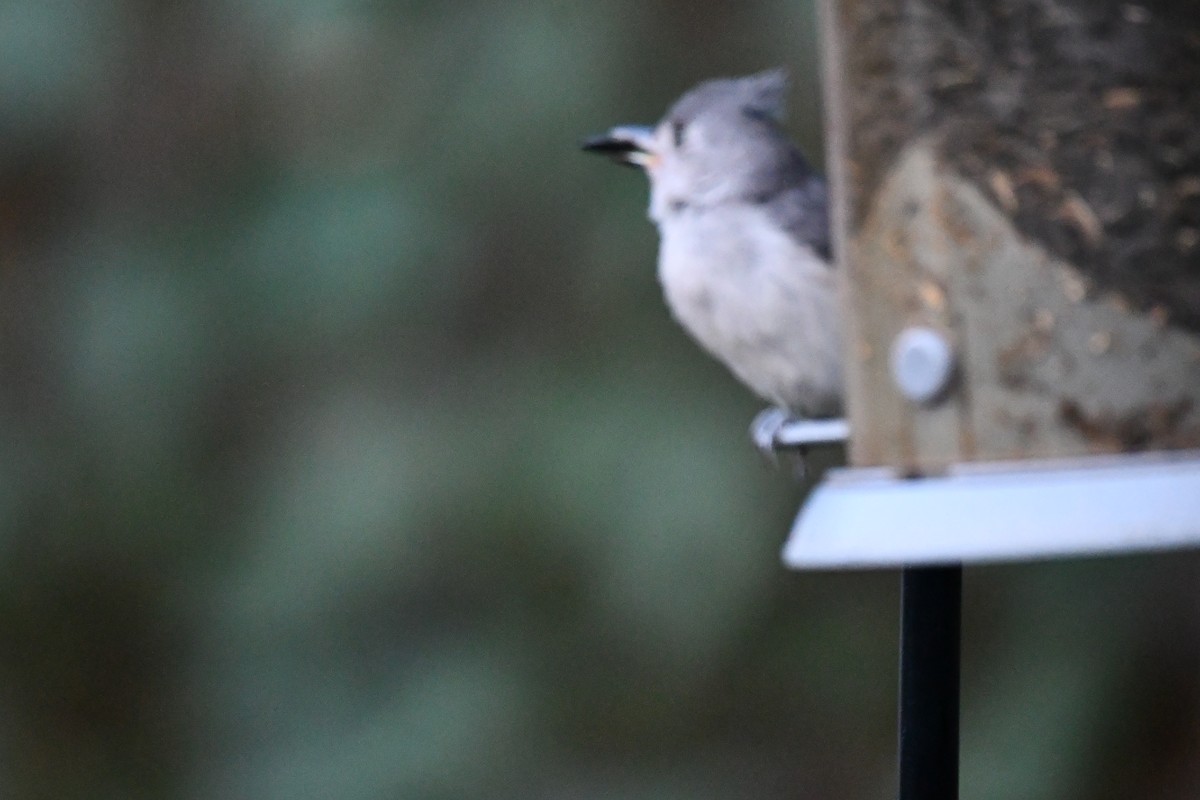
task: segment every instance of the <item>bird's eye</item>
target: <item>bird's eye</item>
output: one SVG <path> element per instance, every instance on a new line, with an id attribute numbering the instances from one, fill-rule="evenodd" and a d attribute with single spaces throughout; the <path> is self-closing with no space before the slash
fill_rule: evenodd
<path id="1" fill-rule="evenodd" d="M 677 121 L 673 121 L 671 124 L 672 139 L 675 147 L 679 149 L 683 144 L 685 129 L 684 123 Z"/>

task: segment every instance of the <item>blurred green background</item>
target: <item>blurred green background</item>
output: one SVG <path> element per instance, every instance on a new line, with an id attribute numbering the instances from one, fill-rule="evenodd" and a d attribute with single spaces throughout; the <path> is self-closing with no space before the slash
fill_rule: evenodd
<path id="1" fill-rule="evenodd" d="M 759 404 L 675 329 L 659 298 L 643 179 L 577 152 L 578 140 L 617 122 L 650 122 L 695 81 L 785 64 L 794 76 L 790 119 L 799 142 L 821 162 L 814 26 L 809 2 L 354 2 L 9 0 L 0 5 L 0 644 L 0 797 L 249 799 L 656 798 L 886 798 L 893 793 L 898 580 L 894 573 L 791 574 L 777 555 L 803 489 L 760 464 L 744 433 Z M 974 569 L 965 577 L 964 798 L 1197 798 L 1200 784 L 1200 559 L 1181 555 Z"/>

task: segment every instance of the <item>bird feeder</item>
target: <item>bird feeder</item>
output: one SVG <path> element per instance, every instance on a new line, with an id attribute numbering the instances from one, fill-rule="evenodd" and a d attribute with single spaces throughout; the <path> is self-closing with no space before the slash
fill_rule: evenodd
<path id="1" fill-rule="evenodd" d="M 793 567 L 862 566 L 1020 558 L 1200 544 L 1200 94 L 1200 5 L 1159 0 L 1139 4 L 1112 0 L 821 0 L 836 250 L 844 277 L 850 469 L 832 472 L 809 500 L 784 556 Z"/>
<path id="2" fill-rule="evenodd" d="M 783 555 L 797 569 L 902 566 L 903 570 L 900 726 L 901 800 L 957 798 L 958 639 L 962 563 L 1200 546 L 1200 91 L 1200 5 L 1162 0 L 819 0 L 836 251 L 844 279 L 849 468 L 830 471 L 802 509 Z"/>

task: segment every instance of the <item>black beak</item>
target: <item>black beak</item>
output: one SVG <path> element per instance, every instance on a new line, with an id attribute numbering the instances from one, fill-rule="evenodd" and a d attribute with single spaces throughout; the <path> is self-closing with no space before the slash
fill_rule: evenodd
<path id="1" fill-rule="evenodd" d="M 584 151 L 604 155 L 623 165 L 638 168 L 644 167 L 652 153 L 650 148 L 653 140 L 653 129 L 637 126 L 619 126 L 603 134 L 590 137 L 580 145 Z"/>

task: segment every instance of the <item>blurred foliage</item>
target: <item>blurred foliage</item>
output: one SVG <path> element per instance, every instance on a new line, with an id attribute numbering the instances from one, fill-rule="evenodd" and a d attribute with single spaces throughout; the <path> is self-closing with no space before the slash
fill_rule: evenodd
<path id="1" fill-rule="evenodd" d="M 679 92 L 701 78 L 786 64 L 794 74 L 792 127 L 809 152 L 820 153 L 815 41 L 809 3 L 555 2 L 99 2 L 13 0 L 0 6 L 0 484 L 0 794 L 7 798 L 764 798 L 885 797 L 892 791 L 897 582 L 894 574 L 787 574 L 776 555 L 802 493 L 785 475 L 760 468 L 744 433 L 757 404 L 670 323 L 653 278 L 655 242 L 639 177 L 577 154 L 577 140 L 612 123 L 653 121 Z M 967 576 L 964 780 L 970 798 L 1193 797 L 1200 793 L 1200 610 L 1192 555 L 975 570 Z"/>

